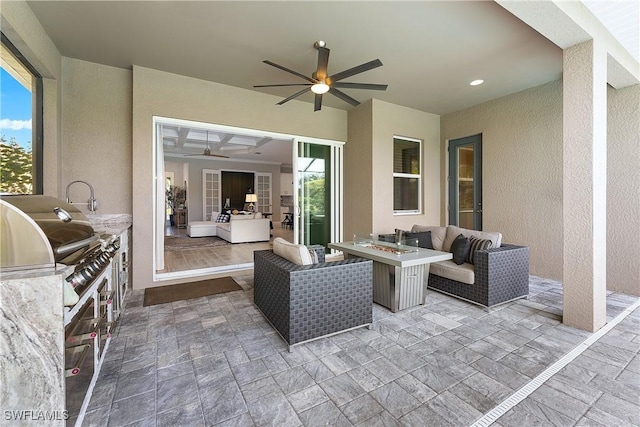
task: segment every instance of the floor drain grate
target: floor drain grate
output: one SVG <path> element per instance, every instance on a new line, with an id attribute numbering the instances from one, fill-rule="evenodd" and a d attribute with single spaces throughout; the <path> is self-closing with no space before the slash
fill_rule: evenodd
<path id="1" fill-rule="evenodd" d="M 470 426 L 473 427 L 487 427 L 531 394 L 545 382 L 577 357 L 594 343 L 608 332 L 625 318 L 633 311 L 640 306 L 640 299 L 639 299 L 602 328 L 593 334 L 532 380 L 514 393 Z"/>

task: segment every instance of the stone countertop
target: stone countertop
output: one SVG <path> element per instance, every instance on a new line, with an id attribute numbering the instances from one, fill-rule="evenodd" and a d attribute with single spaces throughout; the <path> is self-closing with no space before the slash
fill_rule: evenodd
<path id="1" fill-rule="evenodd" d="M 119 235 L 132 225 L 132 215 L 128 214 L 88 214 L 87 217 L 91 223 L 95 231 L 108 234 Z"/>

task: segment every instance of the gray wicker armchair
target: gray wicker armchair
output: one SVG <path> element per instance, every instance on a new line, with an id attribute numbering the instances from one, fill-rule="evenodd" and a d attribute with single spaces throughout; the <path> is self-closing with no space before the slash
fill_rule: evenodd
<path id="1" fill-rule="evenodd" d="M 474 257 L 475 261 L 474 271 L 475 283 L 471 285 L 463 283 L 433 274 L 429 274 L 428 287 L 484 306 L 489 307 L 519 298 L 527 297 L 529 293 L 529 247 L 506 244 L 503 244 L 498 248 L 493 248 L 485 250 L 477 251 Z"/>
<path id="2" fill-rule="evenodd" d="M 254 301 L 256 305 L 289 346 L 289 352 L 294 345 L 329 335 L 364 326 L 371 326 L 372 322 L 373 289 L 372 280 L 372 261 L 358 258 L 332 262 L 324 262 L 324 247 L 314 247 L 319 256 L 320 263 L 302 266 L 294 264 L 268 250 L 254 251 Z"/>

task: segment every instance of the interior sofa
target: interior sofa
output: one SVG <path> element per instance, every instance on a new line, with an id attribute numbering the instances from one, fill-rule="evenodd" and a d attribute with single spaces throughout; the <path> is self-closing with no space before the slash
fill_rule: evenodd
<path id="1" fill-rule="evenodd" d="M 294 245 L 277 237 L 274 241 L 274 250 L 254 251 L 254 302 L 266 318 L 287 343 L 291 352 L 295 345 L 360 327 L 372 325 L 373 289 L 373 261 L 361 258 L 353 258 L 341 261 L 325 262 L 323 246 L 312 246 L 317 262 L 309 255 L 309 249 L 302 245 Z"/>
<path id="2" fill-rule="evenodd" d="M 230 215 L 230 220 L 226 222 L 217 223 L 217 236 L 231 243 L 257 242 L 270 240 L 270 220 L 266 218 L 254 218 L 254 215 Z"/>
<path id="3" fill-rule="evenodd" d="M 452 259 L 431 264 L 427 287 L 486 307 L 490 307 L 529 295 L 529 247 L 502 243 L 502 234 L 498 232 L 489 232 L 466 229 L 451 225 L 443 227 L 435 226 L 414 225 L 407 236 L 420 241 L 426 232 L 430 232 L 430 240 L 433 249 L 442 251 L 451 252 L 453 243 L 460 234 L 469 240 L 472 236 L 477 242 L 490 241 L 492 245 L 488 249 L 481 248 L 474 251 L 471 247 L 465 255 L 465 262 L 458 264 Z M 393 235 L 381 235 L 386 240 L 402 238 L 402 230 Z"/>
<path id="4" fill-rule="evenodd" d="M 271 224 L 270 220 L 256 214 L 247 215 L 243 214 L 231 215 L 233 214 L 226 215 L 228 222 L 219 222 L 219 215 L 216 211 L 211 214 L 212 221 L 192 221 L 187 224 L 187 234 L 191 237 L 196 237 L 217 236 L 231 243 L 270 241 L 270 234 Z"/>

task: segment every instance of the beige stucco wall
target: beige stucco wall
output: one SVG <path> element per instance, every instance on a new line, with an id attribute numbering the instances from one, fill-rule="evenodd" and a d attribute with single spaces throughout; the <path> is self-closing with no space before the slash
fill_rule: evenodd
<path id="1" fill-rule="evenodd" d="M 359 106 L 349 112 L 349 139 L 345 149 L 344 195 L 345 219 L 344 237 L 349 240 L 354 234 L 383 233 L 392 233 L 396 228 L 409 229 L 415 224 L 439 225 L 440 201 L 440 116 L 374 99 Z M 402 136 L 422 140 L 422 213 L 414 215 L 393 215 L 393 136 Z"/>
<path id="2" fill-rule="evenodd" d="M 530 274 L 556 279 L 562 279 L 563 237 L 562 208 L 562 81 L 556 81 L 456 112 L 442 116 L 441 124 L 442 182 L 443 197 L 446 197 L 446 185 L 445 164 L 447 157 L 446 140 L 482 133 L 483 150 L 483 229 L 490 231 L 501 231 L 505 242 L 530 246 Z M 443 203 L 441 219 L 446 222 L 446 203 Z"/>
<path id="3" fill-rule="evenodd" d="M 608 140 L 607 193 L 607 286 L 609 290 L 640 296 L 640 241 L 638 237 L 640 230 L 640 84 L 619 90 L 608 87 L 608 119 L 607 136 Z"/>
<path id="4" fill-rule="evenodd" d="M 154 190 L 153 161 L 152 119 L 154 115 L 277 132 L 288 134 L 335 140 L 345 141 L 347 136 L 347 111 L 326 107 L 315 113 L 310 104 L 297 101 L 291 101 L 281 106 L 275 105 L 281 98 L 256 92 L 141 67 L 133 66 L 133 181 L 135 185 L 133 189 L 133 288 L 143 288 L 162 285 L 162 281 L 154 284 L 152 273 L 153 200 L 152 195 Z"/>
<path id="5" fill-rule="evenodd" d="M 446 161 L 445 140 L 483 133 L 484 230 L 500 230 L 504 235 L 504 241 L 530 246 L 530 274 L 561 280 L 563 271 L 562 178 L 562 81 L 553 82 L 442 117 L 442 162 Z M 640 233 L 640 158 L 640 85 L 618 90 L 609 87 L 608 100 L 607 219 L 607 289 L 633 295 L 640 295 L 640 241 L 630 237 Z M 443 194 L 445 194 L 446 177 L 443 166 Z M 446 209 L 442 209 L 442 219 L 446 219 Z"/>
<path id="6" fill-rule="evenodd" d="M 62 183 L 65 188 L 72 180 L 81 180 L 89 182 L 94 188 L 98 204 L 97 214 L 116 214 L 132 212 L 132 147 L 131 133 L 132 101 L 132 71 L 64 57 L 62 62 L 63 66 L 62 117 Z M 78 183 L 70 187 L 70 199 L 75 202 L 86 202 L 89 197 L 89 189 L 85 185 Z M 88 214 L 88 206 L 83 204 L 74 205 Z"/>
<path id="7" fill-rule="evenodd" d="M 344 182 L 344 238 L 349 241 L 354 234 L 367 234 L 372 231 L 373 217 L 373 184 L 372 154 L 373 126 L 372 122 L 373 102 L 370 100 L 350 110 L 348 114 L 348 142 L 344 148 L 344 170 L 343 174 Z"/>
<path id="8" fill-rule="evenodd" d="M 373 167 L 373 215 L 372 232 L 377 233 L 391 233 L 397 228 L 409 231 L 414 224 L 431 225 L 440 225 L 440 200 L 440 116 L 378 100 L 373 100 Z M 394 135 L 422 140 L 422 213 L 413 215 L 393 215 L 393 139 Z"/>
<path id="9" fill-rule="evenodd" d="M 31 64 L 43 77 L 43 141 L 44 145 L 43 164 L 43 186 L 44 194 L 60 198 L 61 184 L 61 113 L 61 55 L 38 21 L 26 2 L 22 1 L 5 1 L 0 8 L 0 27 L 2 31 Z"/>

